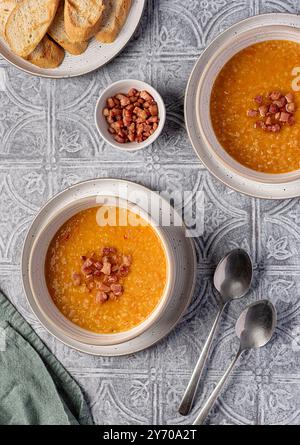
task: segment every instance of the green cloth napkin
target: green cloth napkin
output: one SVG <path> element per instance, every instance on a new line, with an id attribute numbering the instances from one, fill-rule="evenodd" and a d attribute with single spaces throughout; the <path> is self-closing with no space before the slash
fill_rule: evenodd
<path id="1" fill-rule="evenodd" d="M 66 425 L 93 424 L 92 418 L 80 388 L 60 363 L 44 344 L 26 321 L 4 295 L 0 291 L 0 425 Z"/>

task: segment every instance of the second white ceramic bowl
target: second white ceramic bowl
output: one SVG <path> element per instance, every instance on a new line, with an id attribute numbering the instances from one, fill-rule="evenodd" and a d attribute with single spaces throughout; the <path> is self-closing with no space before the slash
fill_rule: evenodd
<path id="1" fill-rule="evenodd" d="M 101 94 L 97 102 L 95 112 L 95 122 L 100 135 L 107 143 L 116 148 L 125 151 L 136 151 L 147 147 L 153 143 L 160 135 L 164 126 L 166 118 L 166 110 L 164 102 L 160 94 L 150 85 L 142 81 L 133 79 L 124 79 L 116 82 L 107 87 Z M 119 93 L 127 94 L 132 87 L 138 90 L 138 91 L 145 90 L 150 93 L 157 103 L 159 111 L 159 125 L 155 132 L 146 140 L 140 143 L 135 142 L 122 144 L 115 141 L 114 136 L 108 132 L 108 125 L 104 116 L 103 115 L 103 110 L 106 106 L 106 100 L 110 97 L 114 96 Z"/>

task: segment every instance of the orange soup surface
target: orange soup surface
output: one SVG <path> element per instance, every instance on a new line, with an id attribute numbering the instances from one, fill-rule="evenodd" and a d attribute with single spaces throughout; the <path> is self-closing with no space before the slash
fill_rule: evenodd
<path id="1" fill-rule="evenodd" d="M 128 330 L 140 324 L 151 314 L 159 302 L 165 289 L 167 276 L 167 264 L 164 248 L 158 236 L 153 228 L 141 218 L 142 225 L 108 225 L 102 226 L 97 224 L 97 219 L 99 207 L 94 207 L 80 212 L 67 221 L 58 231 L 51 242 L 47 253 L 45 265 L 45 276 L 50 295 L 58 308 L 69 320 L 83 328 L 98 333 L 117 333 Z M 130 268 L 127 274 L 118 275 L 121 268 L 113 263 L 112 257 L 117 256 L 100 257 L 102 262 L 107 261 L 111 263 L 109 271 L 110 275 L 106 275 L 97 268 L 99 256 L 107 246 L 111 246 L 112 250 L 117 252 L 118 258 L 130 258 Z M 118 286 L 123 289 L 121 293 L 116 292 L 117 296 L 110 292 L 105 293 L 98 291 L 104 286 L 104 291 L 114 277 L 118 280 Z M 121 212 L 129 217 L 133 215 L 131 211 L 107 206 L 105 210 L 115 210 L 117 223 Z M 95 258 L 93 273 L 87 274 L 84 264 L 91 258 Z M 99 298 L 99 294 L 108 296 L 106 302 Z M 113 282 L 112 287 L 117 285 Z"/>
<path id="2" fill-rule="evenodd" d="M 272 173 L 282 173 L 296 170 L 300 168 L 300 108 L 299 93 L 292 90 L 292 81 L 296 78 L 292 74 L 293 69 L 300 66 L 300 45 L 294 42 L 281 40 L 283 41 L 266 41 L 251 46 L 238 53 L 223 67 L 214 84 L 211 96 L 211 119 L 216 136 L 223 147 L 233 158 L 245 166 L 261 172 Z M 278 91 L 285 95 L 290 94 L 294 97 L 295 109 L 293 116 L 294 123 L 292 125 L 284 124 L 279 132 L 275 127 L 282 123 L 276 124 L 276 119 L 280 119 L 280 114 L 274 113 L 271 117 L 273 125 L 264 130 L 257 127 L 256 120 L 261 117 L 258 111 L 258 118 L 249 118 L 249 109 L 258 109 L 260 104 L 255 104 L 254 98 L 261 96 L 265 99 L 272 91 Z M 285 113 L 285 109 L 281 107 L 281 112 Z"/>

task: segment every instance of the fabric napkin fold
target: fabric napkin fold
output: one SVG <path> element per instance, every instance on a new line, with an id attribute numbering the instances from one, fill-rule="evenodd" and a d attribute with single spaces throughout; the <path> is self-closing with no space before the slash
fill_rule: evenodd
<path id="1" fill-rule="evenodd" d="M 91 414 L 78 385 L 55 357 L 44 344 L 34 331 L 7 298 L 0 291 L 0 425 L 64 425 L 93 424 Z"/>

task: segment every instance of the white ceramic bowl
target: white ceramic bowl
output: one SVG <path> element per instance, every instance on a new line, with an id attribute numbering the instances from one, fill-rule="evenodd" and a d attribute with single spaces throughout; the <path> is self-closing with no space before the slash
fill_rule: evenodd
<path id="1" fill-rule="evenodd" d="M 147 147 L 153 143 L 158 138 L 162 131 L 166 120 L 166 110 L 164 102 L 160 94 L 151 85 L 139 80 L 127 79 L 118 81 L 112 84 L 102 92 L 97 102 L 95 112 L 95 122 L 100 135 L 107 143 L 116 148 L 125 151 L 136 151 Z M 137 142 L 123 144 L 116 142 L 112 135 L 108 132 L 108 125 L 104 116 L 103 115 L 103 110 L 106 106 L 106 100 L 110 97 L 114 96 L 119 93 L 123 93 L 127 94 L 132 87 L 140 91 L 145 90 L 150 93 L 157 103 L 159 111 L 159 125 L 155 132 L 146 140 L 141 143 L 135 143 Z"/>
<path id="2" fill-rule="evenodd" d="M 54 303 L 48 291 L 46 283 L 44 269 L 46 253 L 50 243 L 55 234 L 62 225 L 70 218 L 77 213 L 85 209 L 106 204 L 116 204 L 116 198 L 107 196 L 90 196 L 84 198 L 76 199 L 72 202 L 64 206 L 57 212 L 53 212 L 49 211 L 47 215 L 47 222 L 41 227 L 34 240 L 29 257 L 28 274 L 29 290 L 25 287 L 25 291 L 30 292 L 34 299 L 34 302 L 47 320 L 48 324 L 54 326 L 56 331 L 60 332 L 63 336 L 82 343 L 101 346 L 119 344 L 134 338 L 150 328 L 155 321 L 160 317 L 171 297 L 174 286 L 174 258 L 171 246 L 161 230 L 146 212 L 137 206 L 118 197 L 118 204 L 121 208 L 125 206 L 132 211 L 139 214 L 150 223 L 160 239 L 164 247 L 167 263 L 167 283 L 163 294 L 158 305 L 148 318 L 137 326 L 127 331 L 115 334 L 98 334 L 84 329 L 71 322 L 61 313 Z M 41 211 L 45 211 L 47 204 Z"/>
<path id="3" fill-rule="evenodd" d="M 229 60 L 237 53 L 243 49 L 256 43 L 268 40 L 289 40 L 300 43 L 300 17 L 290 14 L 267 14 L 249 18 L 234 25 L 221 34 L 209 45 L 195 65 L 188 84 L 185 100 L 185 116 L 187 130 L 192 144 L 200 159 L 212 173 L 224 183 L 241 192 L 258 197 L 277 199 L 298 196 L 300 187 L 300 170 L 282 174 L 270 174 L 255 171 L 242 165 L 229 155 L 219 142 L 213 130 L 210 114 L 210 100 L 212 88 L 215 80 L 220 71 Z"/>

